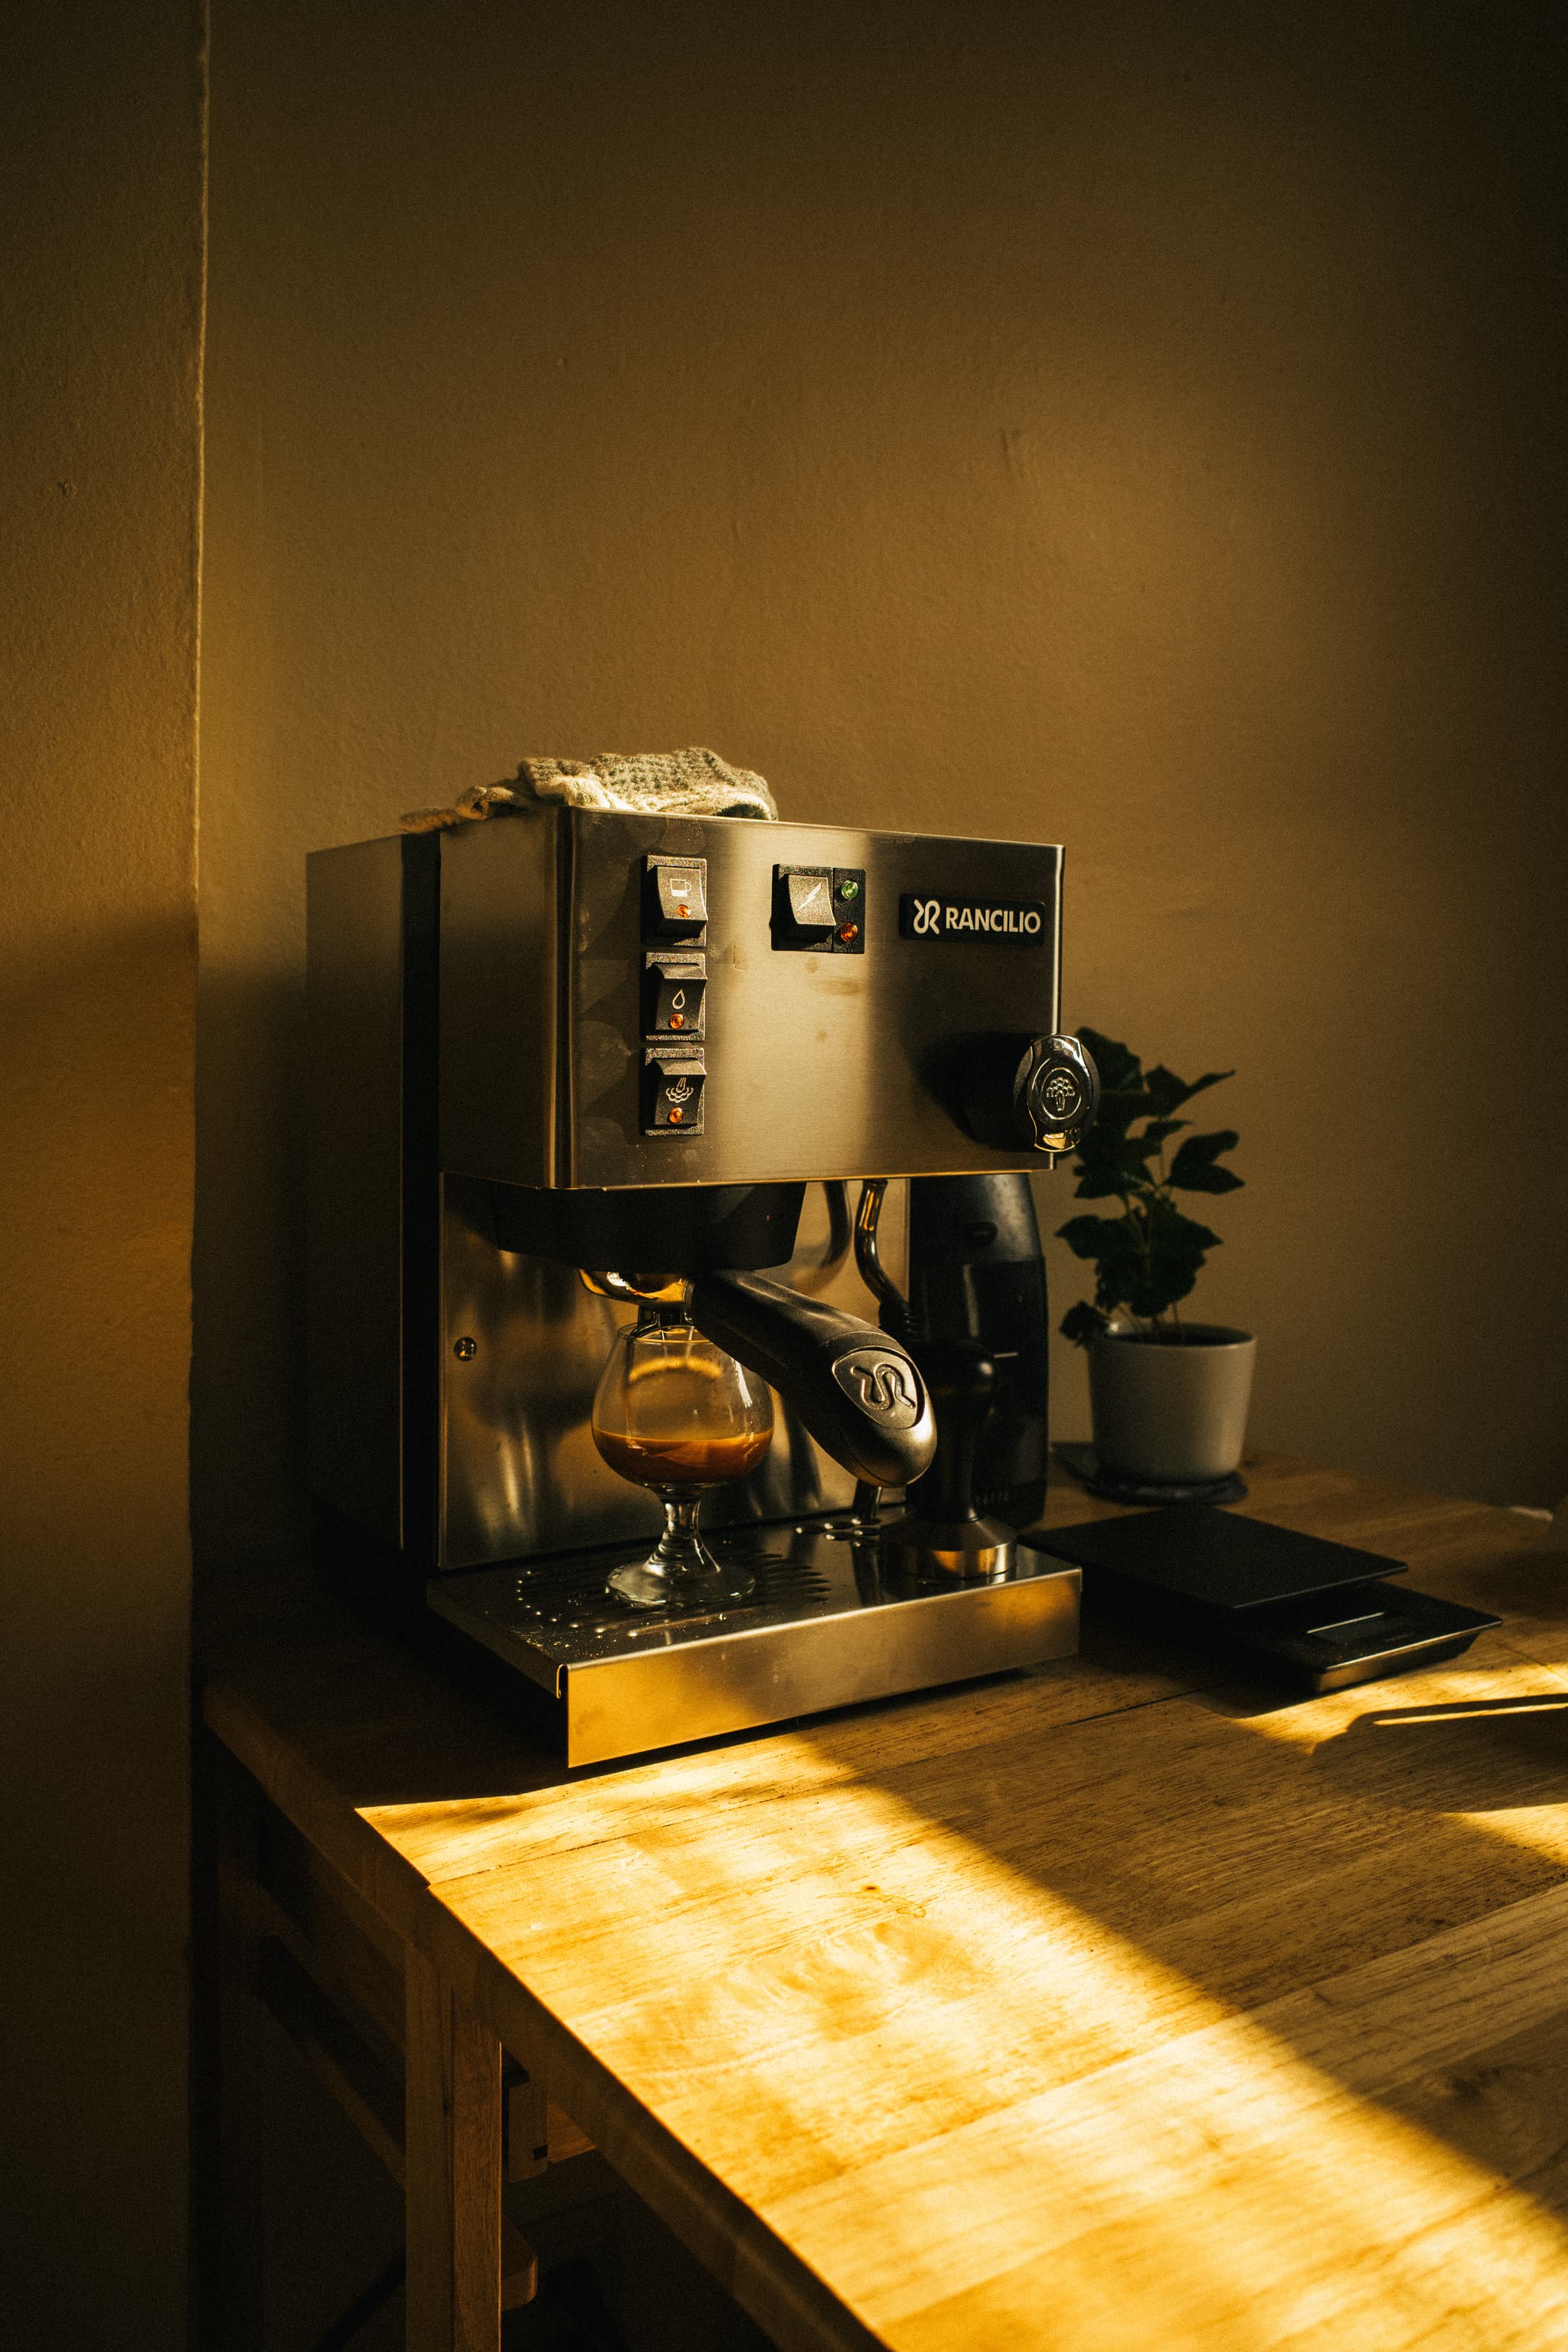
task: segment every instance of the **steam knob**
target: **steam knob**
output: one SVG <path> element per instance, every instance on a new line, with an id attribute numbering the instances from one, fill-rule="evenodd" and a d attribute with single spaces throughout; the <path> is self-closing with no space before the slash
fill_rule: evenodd
<path id="1" fill-rule="evenodd" d="M 965 1124 L 975 1139 L 1005 1150 L 1023 1149 L 1054 1152 L 1075 1150 L 1097 1117 L 1100 1088 L 1094 1062 L 1076 1036 L 1032 1036 L 1013 1034 L 991 1035 L 970 1059 L 963 1082 L 963 1107 Z"/>

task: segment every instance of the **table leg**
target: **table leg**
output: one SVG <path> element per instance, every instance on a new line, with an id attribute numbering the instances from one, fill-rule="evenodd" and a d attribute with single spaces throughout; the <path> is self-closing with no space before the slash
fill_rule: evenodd
<path id="1" fill-rule="evenodd" d="M 261 2230 L 261 2122 L 265 2065 L 258 2044 L 262 2015 L 257 1987 L 257 1938 L 247 1899 L 256 1874 L 258 1791 L 242 1768 L 209 1738 L 201 1742 L 196 1817 L 198 1968 L 196 1997 L 198 2329 L 202 2340 L 225 2352 L 259 2352 L 265 2337 Z"/>
<path id="2" fill-rule="evenodd" d="M 427 1959 L 411 1946 L 406 1952 L 405 2127 L 406 2343 L 409 2352 L 500 2352 L 501 2254 L 501 2050 L 496 2036 L 471 2012 Z"/>

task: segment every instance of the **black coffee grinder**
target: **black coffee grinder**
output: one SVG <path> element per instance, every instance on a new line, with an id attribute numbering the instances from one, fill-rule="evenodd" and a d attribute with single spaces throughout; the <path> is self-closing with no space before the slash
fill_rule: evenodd
<path id="1" fill-rule="evenodd" d="M 1015 1535 L 1036 1523 L 1044 1507 L 1048 1458 L 1048 1321 L 1046 1272 L 1031 1184 L 1022 1172 L 912 1179 L 909 1193 L 909 1295 L 900 1294 L 881 1264 L 878 1237 L 885 1186 L 877 1181 L 865 1186 L 856 1226 L 857 1256 L 863 1278 L 878 1298 L 880 1326 L 907 1348 L 931 1391 L 939 1446 L 931 1467 L 906 1488 L 907 1516 L 887 1531 L 883 1548 L 892 1557 L 973 1579 L 1003 1578 L 1013 1566 Z"/>

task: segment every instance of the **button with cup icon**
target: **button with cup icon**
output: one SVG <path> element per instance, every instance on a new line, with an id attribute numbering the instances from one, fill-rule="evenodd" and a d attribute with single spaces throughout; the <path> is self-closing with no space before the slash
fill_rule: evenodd
<path id="1" fill-rule="evenodd" d="M 643 936 L 648 941 L 681 941 L 696 947 L 703 942 L 707 918 L 707 858 L 697 856 L 678 857 L 652 852 L 645 858 L 643 919 Z"/>

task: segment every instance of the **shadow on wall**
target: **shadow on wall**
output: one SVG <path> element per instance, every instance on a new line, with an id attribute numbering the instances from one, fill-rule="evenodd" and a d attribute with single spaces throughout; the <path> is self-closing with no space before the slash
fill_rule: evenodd
<path id="1" fill-rule="evenodd" d="M 197 1018 L 196 1063 L 198 1106 L 191 1410 L 193 1539 L 198 1573 L 278 1564 L 302 1556 L 306 1535 L 304 1002 L 302 973 L 221 971 L 204 973 Z"/>
<path id="2" fill-rule="evenodd" d="M 0 1049 L 6 1127 L 13 1145 L 0 1167 L 0 1225 L 11 1242 L 0 1268 L 0 1299 L 11 1328 L 33 1334 L 29 1348 L 6 1350 L 0 1376 L 6 1444 L 27 1466 L 26 1480 L 6 1479 L 0 1507 L 14 1540 L 39 1547 L 38 1567 L 50 1563 L 58 1585 L 50 1612 L 68 1609 L 69 1555 L 102 1543 L 130 1557 L 149 1541 L 183 1550 L 184 1321 L 173 1307 L 187 1293 L 191 1184 L 189 1046 L 193 925 L 171 919 L 99 934 L 90 950 L 42 941 L 22 961 L 0 956 L 0 1031 L 18 1050 Z M 134 1586 L 116 1580 L 110 1561 L 82 1559 L 82 1576 L 129 1600 Z M 15 1247 L 29 1232 L 49 1238 L 49 1247 Z"/>
<path id="3" fill-rule="evenodd" d="M 16 859 L 0 947 L 0 1087 L 8 1148 L 0 1156 L 0 1312 L 8 1342 L 0 1357 L 0 1557 L 5 1567 L 5 1636 L 0 1649 L 0 1780 L 5 1790 L 5 1922 L 0 1939 L 0 2014 L 12 2025 L 5 2064 L 9 2135 L 0 2305 L 17 2342 L 103 2342 L 106 2315 L 174 2313 L 182 2305 L 189 1663 L 185 1420 L 191 1183 L 190 1034 L 195 938 L 189 919 L 91 926 L 80 906 L 23 954 L 16 947 L 43 897 L 17 905 Z M 62 837 L 58 866 L 68 876 L 76 841 Z"/>

